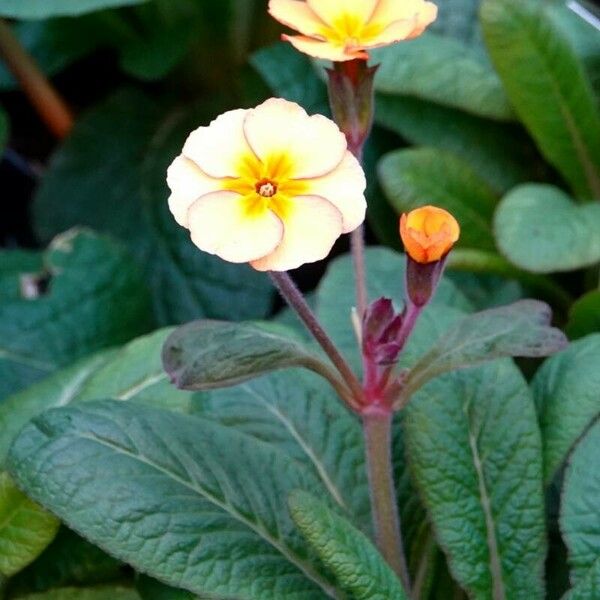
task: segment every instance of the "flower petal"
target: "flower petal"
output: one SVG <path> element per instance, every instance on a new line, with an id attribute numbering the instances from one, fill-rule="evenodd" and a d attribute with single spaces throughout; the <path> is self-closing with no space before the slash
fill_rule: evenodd
<path id="1" fill-rule="evenodd" d="M 342 215 L 333 205 L 326 200 L 318 196 L 297 196 L 293 201 L 284 219 L 284 235 L 280 245 L 270 254 L 260 259 L 252 261 L 251 266 L 260 271 L 282 271 L 294 269 L 305 263 L 315 262 L 325 258 L 342 232 Z"/>
<path id="2" fill-rule="evenodd" d="M 245 139 L 243 131 L 243 122 L 248 111 L 241 109 L 225 112 L 210 123 L 209 127 L 201 127 L 190 134 L 183 148 L 183 154 L 197 164 L 207 175 L 218 178 L 239 176 L 240 162 L 242 157 L 252 153 Z"/>
<path id="3" fill-rule="evenodd" d="M 339 166 L 330 173 L 320 178 L 306 180 L 307 188 L 307 193 L 323 197 L 336 207 L 343 216 L 342 232 L 347 233 L 357 228 L 364 220 L 367 206 L 364 194 L 366 183 L 364 172 L 358 161 L 348 150 Z"/>
<path id="4" fill-rule="evenodd" d="M 347 143 L 345 137 L 334 122 L 321 115 L 309 116 L 298 104 L 281 99 L 270 99 L 248 113 L 244 123 L 244 130 L 249 144 L 255 153 L 264 163 L 284 157 L 288 167 L 287 178 L 299 179 L 319 177 L 332 171 L 341 161 L 347 148 Z"/>
<path id="5" fill-rule="evenodd" d="M 296 0 L 269 0 L 268 12 L 277 20 L 283 24 L 308 36 L 313 36 L 322 35 L 323 30 L 327 28 L 325 24 L 311 9 L 304 1 Z"/>
<path id="6" fill-rule="evenodd" d="M 303 36 L 294 36 L 282 35 L 282 39 L 289 42 L 299 51 L 315 58 L 337 62 L 342 62 L 357 59 L 368 59 L 368 54 L 361 50 L 347 50 L 340 45 L 336 45 L 326 41 L 322 41 Z"/>
<path id="7" fill-rule="evenodd" d="M 425 2 L 417 17 L 417 25 L 415 29 L 407 39 L 411 39 L 421 35 L 428 26 L 436 20 L 438 12 L 438 9 L 436 5 L 430 2 Z"/>
<path id="8" fill-rule="evenodd" d="M 385 28 L 396 21 L 410 19 L 420 13 L 424 8 L 424 4 L 432 4 L 423 0 L 379 0 L 378 4 L 370 20 L 370 25 L 378 25 Z"/>
<path id="9" fill-rule="evenodd" d="M 167 172 L 167 183 L 172 193 L 169 199 L 169 207 L 176 221 L 183 227 L 188 227 L 188 220 L 187 213 L 190 206 L 200 197 L 205 194 L 223 189 L 222 181 L 208 176 L 192 161 L 180 154 L 171 164 Z"/>
<path id="10" fill-rule="evenodd" d="M 220 257 L 225 260 L 236 263 L 248 262 L 269 254 L 281 243 L 284 232 L 283 223 L 272 211 L 266 210 L 249 214 L 245 197 L 233 192 L 221 191 L 208 194 L 198 199 L 189 209 L 188 218 L 192 241 L 200 249 Z"/>
<path id="11" fill-rule="evenodd" d="M 356 22 L 366 24 L 372 16 L 379 1 L 377 0 L 307 0 L 308 5 L 322 20 L 331 25 L 337 24 L 343 17 L 348 17 Z M 400 3 L 404 0 L 395 0 Z"/>
<path id="12" fill-rule="evenodd" d="M 410 39 L 419 35 L 424 29 L 419 29 L 418 21 L 416 15 L 414 17 L 396 21 L 389 25 L 385 30 L 366 45 L 370 49 L 388 45 L 398 41 Z"/>

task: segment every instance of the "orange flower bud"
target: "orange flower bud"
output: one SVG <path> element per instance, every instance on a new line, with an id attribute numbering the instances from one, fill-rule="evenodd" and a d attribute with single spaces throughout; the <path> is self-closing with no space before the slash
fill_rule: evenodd
<path id="1" fill-rule="evenodd" d="M 424 206 L 402 215 L 400 222 L 400 234 L 407 253 L 415 262 L 426 264 L 441 260 L 452 248 L 460 236 L 460 227 L 455 218 L 446 210 L 432 206 Z"/>

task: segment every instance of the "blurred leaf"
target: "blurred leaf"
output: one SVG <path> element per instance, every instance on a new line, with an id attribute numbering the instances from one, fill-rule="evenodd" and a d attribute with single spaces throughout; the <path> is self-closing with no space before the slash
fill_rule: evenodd
<path id="1" fill-rule="evenodd" d="M 45 270 L 50 278 L 48 290 L 33 298 L 8 298 L 0 303 L 0 398 L 22 388 L 78 358 L 105 347 L 122 343 L 148 330 L 151 326 L 150 301 L 147 290 L 136 267 L 120 245 L 88 231 L 73 230 L 56 238 L 44 255 Z"/>
<path id="2" fill-rule="evenodd" d="M 0 0 L 0 15 L 6 17 L 21 19 L 45 19 L 58 16 L 75 16 L 98 10 L 115 7 L 139 4 L 148 0 Z"/>
<path id="3" fill-rule="evenodd" d="M 232 386 L 275 370 L 293 367 L 303 367 L 329 377 L 337 378 L 331 367 L 321 361 L 319 356 L 279 325 L 269 324 L 234 323 L 205 320 L 188 323 L 178 328 L 166 340 L 162 353 L 164 367 L 177 387 L 189 390 L 206 390 Z"/>
<path id="4" fill-rule="evenodd" d="M 190 130 L 210 121 L 214 113 L 211 108 L 169 113 L 163 105 L 140 92 L 130 90 L 119 92 L 80 119 L 73 132 L 56 154 L 35 200 L 34 217 L 38 233 L 43 238 L 78 223 L 88 224 L 119 237 L 127 244 L 145 271 L 153 296 L 156 317 L 160 325 L 183 322 L 201 317 L 244 319 L 264 316 L 270 309 L 272 291 L 267 278 L 245 265 L 234 265 L 200 251 L 191 243 L 188 232 L 176 224 L 167 206 L 166 169 L 181 149 Z"/>
<path id="5" fill-rule="evenodd" d="M 502 120 L 511 120 L 513 115 L 499 78 L 487 60 L 481 58 L 480 52 L 472 49 L 457 40 L 437 35 L 431 32 L 425 32 L 416 39 L 378 49 L 372 52 L 373 61 L 381 63 L 375 81 L 375 91 L 388 95 L 410 96 L 447 106 L 460 109 L 479 116 Z"/>
<path id="6" fill-rule="evenodd" d="M 549 162 L 564 176 L 578 196 L 589 199 L 594 198 L 600 199 L 600 114 L 589 82 L 575 52 L 562 32 L 544 10 L 545 3 L 532 0 L 483 0 L 481 16 L 486 42 L 494 63 L 503 81 L 511 103 Z"/>
<path id="7" fill-rule="evenodd" d="M 140 575 L 137 579 L 136 584 L 136 588 L 142 599 L 143 600 L 193 600 L 197 597 L 190 592 L 180 589 L 171 587 L 158 581 L 144 575 Z"/>
<path id="8" fill-rule="evenodd" d="M 543 357 L 563 349 L 568 343 L 564 334 L 558 329 L 550 326 L 552 312 L 547 304 L 534 300 L 520 300 L 510 305 L 479 312 L 465 317 L 450 328 L 445 333 L 408 373 L 402 389 L 401 397 L 404 405 L 416 391 L 430 380 L 446 372 L 464 368 L 500 357 Z"/>
<path id="9" fill-rule="evenodd" d="M 600 421 L 597 421 L 589 430 L 574 450 L 565 473 L 561 506 L 560 525 L 564 540 L 569 551 L 570 577 L 573 589 L 565 596 L 565 600 L 593 600 L 598 597 L 600 589 L 600 521 L 597 508 L 600 495 L 600 463 L 597 459 L 600 454 Z"/>
<path id="10" fill-rule="evenodd" d="M 544 483 L 549 484 L 567 457 L 572 448 L 590 425 L 600 414 L 600 372 L 598 368 L 598 358 L 600 354 L 600 334 L 594 334 L 572 343 L 567 349 L 546 360 L 533 379 L 532 388 L 538 410 L 543 442 L 544 460 Z"/>
<path id="11" fill-rule="evenodd" d="M 524 297 L 524 290 L 520 283 L 516 280 L 485 273 L 473 273 L 449 270 L 445 274 L 469 300 L 473 305 L 476 310 L 484 310 L 516 302 Z"/>
<path id="12" fill-rule="evenodd" d="M 7 473 L 0 472 L 0 574 L 6 577 L 12 576 L 20 571 L 34 560 L 54 538 L 58 530 L 59 521 L 45 510 L 27 498 L 15 485 Z"/>
<path id="13" fill-rule="evenodd" d="M 401 150 L 385 155 L 379 163 L 379 176 L 386 196 L 398 214 L 404 213 L 426 204 L 432 204 L 442 207 L 452 213 L 461 224 L 461 237 L 458 245 L 491 250 L 495 248 L 491 226 L 492 217 L 497 198 L 490 186 L 469 165 L 450 153 L 432 148 Z"/>
<path id="14" fill-rule="evenodd" d="M 476 116 L 457 110 L 413 98 L 378 94 L 376 102 L 376 122 L 400 135 L 412 144 L 437 148 L 451 152 L 465 161 L 500 194 L 521 182 L 537 178 L 536 167 L 537 158 L 529 140 L 518 126 L 503 124 Z"/>
<path id="15" fill-rule="evenodd" d="M 89 588 L 72 587 L 74 588 L 62 588 L 51 590 L 37 594 L 23 596 L 18 600 L 140 600 L 140 597 L 135 590 L 123 587 L 101 586 Z"/>
<path id="16" fill-rule="evenodd" d="M 594 290 L 580 297 L 571 307 L 569 315 L 569 320 L 566 326 L 566 331 L 571 339 L 577 339 L 595 332 L 600 332 L 600 290 Z"/>
<path id="17" fill-rule="evenodd" d="M 324 564 L 335 576 L 341 588 L 356 600 L 407 600 L 406 595 L 399 580 L 369 539 L 348 521 L 331 510 L 327 505 L 305 492 L 295 491 L 289 498 L 290 512 L 295 523 Z"/>
<path id="18" fill-rule="evenodd" d="M 455 39 L 460 41 L 466 46 L 477 51 L 483 56 L 485 55 L 485 50 L 479 25 L 478 16 L 478 11 L 481 0 L 445 0 L 438 5 L 438 14 L 436 19 L 428 28 L 428 30 L 438 35 Z"/>
<path id="19" fill-rule="evenodd" d="M 544 597 L 543 569 L 546 550 L 544 501 L 542 486 L 541 442 L 534 409 L 526 382 L 516 367 L 508 358 L 474 368 L 447 374 L 432 381 L 418 392 L 406 409 L 404 428 L 410 467 L 428 511 L 438 541 L 446 553 L 453 576 L 468 592 L 470 597 L 481 599 L 540 600 Z"/>
<path id="20" fill-rule="evenodd" d="M 70 526 L 118 558 L 170 585 L 181 586 L 195 593 L 252 600 L 316 600 L 335 590 L 307 558 L 307 551 L 286 510 L 285 501 L 292 490 L 301 489 L 320 495 L 324 490 L 312 473 L 279 451 L 248 436 L 206 420 L 129 403 L 103 401 L 49 411 L 26 426 L 10 449 L 9 469 L 26 492 L 49 507 Z"/>
<path id="21" fill-rule="evenodd" d="M 22 299 L 22 275 L 31 275 L 35 276 L 43 271 L 43 257 L 39 252 L 28 250 L 13 249 L 9 250 L 0 250 L 0 304 L 10 301 L 14 301 Z"/>
<path id="22" fill-rule="evenodd" d="M 503 198 L 497 209 L 494 221 L 494 230 L 499 250 L 511 262 L 521 268 L 536 273 L 548 273 L 562 271 L 570 271 L 594 264 L 600 261 L 600 203 L 577 205 L 561 190 L 551 185 L 533 184 L 525 184 L 514 189 Z"/>

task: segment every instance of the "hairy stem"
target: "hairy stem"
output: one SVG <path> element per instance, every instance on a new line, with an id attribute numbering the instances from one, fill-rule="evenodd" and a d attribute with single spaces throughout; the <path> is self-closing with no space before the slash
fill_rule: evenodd
<path id="1" fill-rule="evenodd" d="M 402 542 L 400 519 L 393 477 L 392 460 L 392 430 L 393 412 L 374 411 L 369 413 L 363 413 L 362 420 L 372 511 L 376 542 L 379 549 L 385 559 L 399 577 L 409 598 L 411 595 L 410 577 Z"/>
<path id="2" fill-rule="evenodd" d="M 362 321 L 367 308 L 368 301 L 366 283 L 366 272 L 364 254 L 364 226 L 362 225 L 351 233 L 351 247 L 355 276 L 357 310 L 359 318 Z"/>
<path id="3" fill-rule="evenodd" d="M 19 82 L 21 87 L 44 122 L 56 137 L 62 139 L 69 133 L 73 124 L 73 117 L 67 105 L 39 68 L 32 58 L 23 47 L 12 31 L 9 25 L 4 20 L 0 18 L 0 53 L 9 70 Z"/>
<path id="4" fill-rule="evenodd" d="M 353 397 L 351 406 L 356 409 L 360 406 L 363 396 L 363 392 L 361 384 L 342 355 L 324 330 L 298 288 L 286 272 L 269 271 L 269 275 L 282 296 L 303 322 L 309 331 L 327 354 L 350 389 Z"/>

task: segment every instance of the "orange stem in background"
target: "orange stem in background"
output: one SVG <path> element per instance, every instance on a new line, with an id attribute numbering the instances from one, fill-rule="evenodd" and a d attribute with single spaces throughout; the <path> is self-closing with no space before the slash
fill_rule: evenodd
<path id="1" fill-rule="evenodd" d="M 0 19 L 0 53 L 8 68 L 17 80 L 31 103 L 47 126 L 57 138 L 61 139 L 67 136 L 72 128 L 74 120 L 71 112 L 65 102 L 21 44 L 5 20 Z"/>

